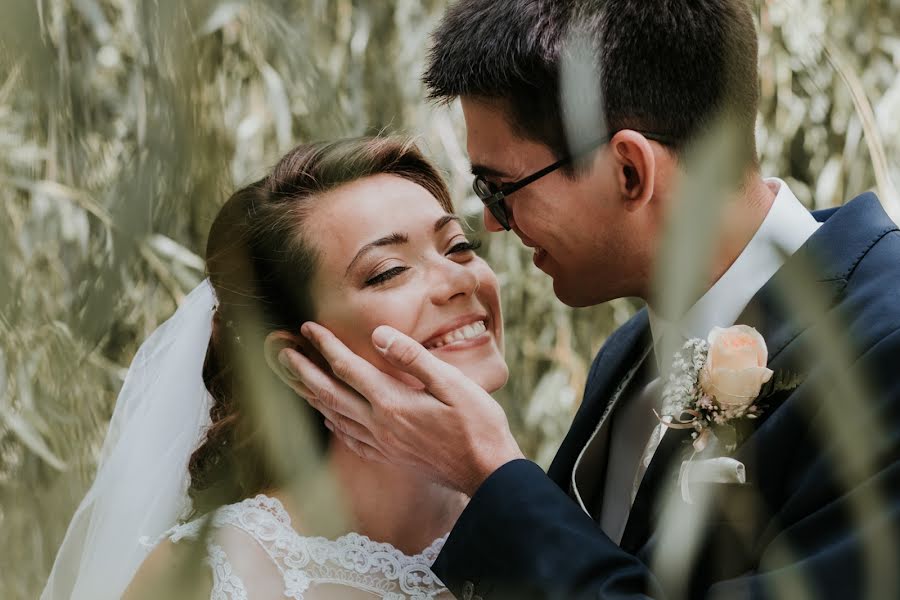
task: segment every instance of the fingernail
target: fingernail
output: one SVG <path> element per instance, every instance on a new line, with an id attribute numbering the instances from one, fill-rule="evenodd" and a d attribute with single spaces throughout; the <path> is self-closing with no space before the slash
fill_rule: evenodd
<path id="1" fill-rule="evenodd" d="M 308 339 L 312 339 L 311 336 L 311 329 L 307 321 L 301 325 L 300 331 L 303 336 Z"/>
<path id="2" fill-rule="evenodd" d="M 287 348 L 278 353 L 278 359 L 282 366 L 284 367 L 286 376 L 295 381 L 299 381 L 300 379 L 299 374 L 295 371 L 287 353 L 288 352 Z"/>
<path id="3" fill-rule="evenodd" d="M 396 335 L 393 329 L 387 326 L 379 326 L 373 331 L 372 338 L 373 342 L 377 348 L 383 352 L 387 352 L 396 337 Z"/>

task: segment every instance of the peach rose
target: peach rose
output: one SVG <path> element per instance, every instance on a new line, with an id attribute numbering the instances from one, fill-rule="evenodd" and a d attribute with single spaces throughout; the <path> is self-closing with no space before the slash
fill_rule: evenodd
<path id="1" fill-rule="evenodd" d="M 762 385 L 771 379 L 773 372 L 766 367 L 768 353 L 765 341 L 758 331 L 751 327 L 743 325 L 737 325 L 727 328 L 715 327 L 708 336 L 710 346 L 705 366 L 701 375 L 701 387 L 705 393 L 714 398 L 723 409 L 738 409 L 750 406 L 759 395 Z"/>

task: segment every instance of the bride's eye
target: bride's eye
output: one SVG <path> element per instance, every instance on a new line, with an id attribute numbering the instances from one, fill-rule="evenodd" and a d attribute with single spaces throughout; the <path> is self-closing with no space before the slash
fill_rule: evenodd
<path id="1" fill-rule="evenodd" d="M 448 254 L 452 254 L 465 252 L 470 251 L 475 251 L 481 247 L 481 242 L 477 240 L 473 241 L 466 240 L 456 244 L 448 251 Z"/>
<path id="2" fill-rule="evenodd" d="M 374 286 L 385 282 L 395 277 L 409 268 L 410 267 L 405 267 L 397 266 L 382 272 L 365 281 L 365 286 Z"/>

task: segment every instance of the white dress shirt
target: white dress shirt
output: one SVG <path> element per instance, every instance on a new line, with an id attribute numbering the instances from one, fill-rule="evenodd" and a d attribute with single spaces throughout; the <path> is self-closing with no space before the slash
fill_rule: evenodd
<path id="1" fill-rule="evenodd" d="M 648 313 L 654 345 L 665 335 L 676 334 L 680 339 L 676 347 L 680 348 L 682 343 L 692 338 L 706 338 L 713 327 L 728 327 L 733 325 L 755 295 L 777 272 L 782 266 L 784 257 L 794 254 L 821 225 L 796 197 L 785 182 L 776 178 L 765 179 L 770 189 L 777 190 L 773 204 L 761 225 L 749 243 L 731 266 L 716 282 L 689 310 L 678 322 L 666 321 L 648 306 Z"/>
<path id="2" fill-rule="evenodd" d="M 774 202 L 762 224 L 737 259 L 709 290 L 677 321 L 667 321 L 648 308 L 650 325 L 654 346 L 659 348 L 663 336 L 676 335 L 678 340 L 667 339 L 665 346 L 679 348 L 690 338 L 705 339 L 713 327 L 727 327 L 733 325 L 755 295 L 783 265 L 784 257 L 792 255 L 813 235 L 820 225 L 781 179 L 772 178 L 765 181 L 776 194 Z M 621 540 L 637 487 L 665 430 L 661 428 L 648 449 L 648 441 L 658 422 L 651 411 L 658 406 L 662 381 L 657 377 L 630 398 L 623 398 L 612 417 L 607 464 L 600 516 L 601 527 L 618 544 Z M 671 357 L 657 356 L 661 372 L 666 361 L 671 361 Z"/>

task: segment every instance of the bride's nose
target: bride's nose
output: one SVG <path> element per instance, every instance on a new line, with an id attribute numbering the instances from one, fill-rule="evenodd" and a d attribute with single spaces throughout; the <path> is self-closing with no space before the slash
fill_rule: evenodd
<path id="1" fill-rule="evenodd" d="M 443 260 L 439 266 L 434 269 L 431 286 L 432 292 L 432 301 L 436 304 L 444 304 L 453 300 L 458 297 L 465 297 L 474 295 L 479 286 L 478 278 L 471 268 L 464 264 L 460 264 L 451 260 Z"/>

